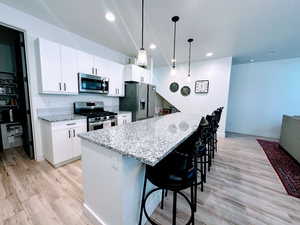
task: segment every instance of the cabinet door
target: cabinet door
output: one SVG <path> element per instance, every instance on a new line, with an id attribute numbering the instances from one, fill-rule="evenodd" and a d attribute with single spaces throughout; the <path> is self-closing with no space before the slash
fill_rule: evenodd
<path id="1" fill-rule="evenodd" d="M 148 70 L 144 69 L 143 74 L 144 79 L 144 83 L 150 84 L 150 70 Z"/>
<path id="2" fill-rule="evenodd" d="M 68 160 L 73 158 L 73 152 L 72 137 L 71 130 L 69 129 L 56 129 L 58 130 L 53 130 L 53 158 L 54 164 L 57 164 Z"/>
<path id="3" fill-rule="evenodd" d="M 95 74 L 94 63 L 93 55 L 91 55 L 81 51 L 77 51 L 77 71 L 81 73 L 91 74 Z"/>
<path id="4" fill-rule="evenodd" d="M 69 94 L 78 94 L 78 82 L 77 67 L 76 50 L 73 49 L 65 46 L 61 46 L 61 61 L 63 88 L 64 92 L 68 93 Z"/>
<path id="5" fill-rule="evenodd" d="M 104 77 L 110 77 L 110 61 L 107 60 L 100 57 L 98 57 L 94 56 L 94 60 L 95 74 L 96 75 Z"/>
<path id="6" fill-rule="evenodd" d="M 42 93 L 60 93 L 62 90 L 62 83 L 61 67 L 60 46 L 59 44 L 42 39 L 39 39 L 39 45 L 40 61 L 42 89 Z"/>
<path id="7" fill-rule="evenodd" d="M 143 79 L 141 79 L 142 70 L 143 69 L 138 66 L 134 65 L 132 65 L 132 81 L 141 82 L 143 82 Z"/>
<path id="8" fill-rule="evenodd" d="M 109 62 L 110 66 L 109 68 L 110 70 L 109 72 L 110 76 L 109 96 L 118 96 L 116 97 L 124 96 L 124 78 L 123 73 L 124 69 L 124 65 L 117 63 L 113 62 Z"/>
<path id="9" fill-rule="evenodd" d="M 73 157 L 76 157 L 81 156 L 81 148 L 80 139 L 77 135 L 81 133 L 87 132 L 87 127 L 85 126 L 77 126 L 79 127 L 74 127 L 72 130 L 73 147 Z"/>
<path id="10" fill-rule="evenodd" d="M 124 124 L 122 116 L 119 115 L 117 118 L 117 122 L 118 124 L 117 125 L 119 126 Z"/>

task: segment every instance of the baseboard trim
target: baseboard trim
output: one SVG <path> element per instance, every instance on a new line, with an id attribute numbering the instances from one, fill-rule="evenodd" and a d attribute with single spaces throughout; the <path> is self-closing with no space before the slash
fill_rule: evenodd
<path id="1" fill-rule="evenodd" d="M 225 132 L 226 136 L 227 137 L 231 137 L 229 136 L 234 135 L 244 137 L 252 137 L 256 139 L 262 139 L 274 141 L 279 141 L 279 138 L 277 137 L 273 137 L 259 136 L 251 134 L 240 133 L 228 131 Z"/>
<path id="2" fill-rule="evenodd" d="M 83 212 L 91 221 L 94 225 L 107 225 L 93 210 L 84 203 L 83 205 L 84 209 Z"/>
<path id="3" fill-rule="evenodd" d="M 226 136 L 224 131 L 217 131 L 217 133 L 218 137 L 225 138 Z"/>

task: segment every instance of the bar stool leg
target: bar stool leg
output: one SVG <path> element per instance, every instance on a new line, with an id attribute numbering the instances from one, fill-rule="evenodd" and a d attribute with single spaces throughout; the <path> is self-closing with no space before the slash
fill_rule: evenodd
<path id="1" fill-rule="evenodd" d="M 173 193 L 173 214 L 172 221 L 172 225 L 176 225 L 176 219 L 177 205 L 177 193 L 175 190 Z"/>
<path id="2" fill-rule="evenodd" d="M 197 209 L 197 179 L 196 179 L 194 187 L 195 188 L 194 199 L 194 203 L 193 201 L 194 205 L 194 210 L 196 213 Z M 201 179 L 201 191 L 203 191 L 203 182 Z"/>
<path id="3" fill-rule="evenodd" d="M 189 187 L 192 189 L 190 189 L 191 193 L 191 202 L 193 210 L 194 210 L 194 187 L 193 186 Z"/>
<path id="4" fill-rule="evenodd" d="M 164 203 L 165 191 L 166 190 L 162 189 L 162 194 L 161 205 L 161 209 L 165 208 L 164 207 Z"/>
<path id="5" fill-rule="evenodd" d="M 142 197 L 140 212 L 139 225 L 141 225 L 142 221 L 143 210 L 144 202 L 145 195 L 147 182 L 147 178 L 145 174 L 144 183 Z"/>

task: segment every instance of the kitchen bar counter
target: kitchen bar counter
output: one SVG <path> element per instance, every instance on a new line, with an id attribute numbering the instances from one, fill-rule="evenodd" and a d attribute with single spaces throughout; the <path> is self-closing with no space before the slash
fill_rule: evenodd
<path id="1" fill-rule="evenodd" d="M 108 129 L 98 130 L 78 135 L 81 138 L 108 149 L 119 153 L 125 156 L 132 157 L 146 164 L 153 166 L 155 165 L 192 134 L 196 129 L 201 118 L 199 115 L 194 115 L 182 113 L 175 113 L 164 116 L 147 119 Z"/>
<path id="2" fill-rule="evenodd" d="M 91 220 L 96 225 L 136 225 L 138 224 L 143 185 L 145 173 L 145 165 L 154 166 L 191 135 L 195 131 L 200 120 L 200 115 L 193 115 L 181 113 L 176 113 L 168 115 L 126 124 L 120 126 L 78 134 L 81 139 L 82 161 L 83 181 L 84 203 L 84 212 Z M 161 192 L 155 192 L 147 202 L 147 210 L 150 216 L 161 202 Z M 152 184 L 148 181 L 146 193 L 153 188 Z M 147 223 L 144 216 L 142 224 Z"/>

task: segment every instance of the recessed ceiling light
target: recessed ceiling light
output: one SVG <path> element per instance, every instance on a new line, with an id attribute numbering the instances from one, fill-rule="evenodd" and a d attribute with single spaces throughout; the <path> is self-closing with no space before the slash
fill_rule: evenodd
<path id="1" fill-rule="evenodd" d="M 208 52 L 207 54 L 206 52 L 206 57 L 210 57 L 214 55 L 214 53 L 212 52 Z"/>
<path id="2" fill-rule="evenodd" d="M 254 63 L 252 62 L 256 61 L 254 59 L 250 59 L 250 62 Z"/>
<path id="3" fill-rule="evenodd" d="M 157 46 L 156 45 L 152 43 L 153 44 L 150 44 L 149 48 L 153 50 L 157 48 Z"/>
<path id="4" fill-rule="evenodd" d="M 108 21 L 113 22 L 115 21 L 115 15 L 111 12 L 107 12 L 105 16 L 105 17 Z"/>

